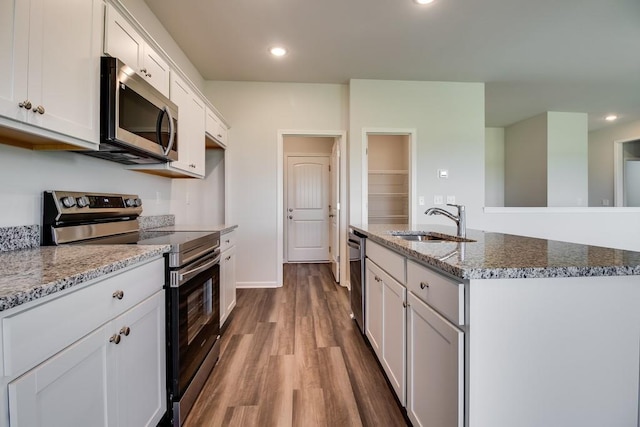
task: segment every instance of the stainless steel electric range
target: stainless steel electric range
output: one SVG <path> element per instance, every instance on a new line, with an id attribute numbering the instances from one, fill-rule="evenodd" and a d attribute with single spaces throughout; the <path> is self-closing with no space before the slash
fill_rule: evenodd
<path id="1" fill-rule="evenodd" d="M 43 196 L 43 245 L 86 244 L 129 244 L 170 245 L 171 249 L 166 258 L 166 278 L 167 352 L 168 418 L 173 426 L 180 426 L 190 410 L 219 356 L 220 312 L 220 232 L 211 231 L 139 230 L 137 218 L 142 212 L 142 201 L 137 195 L 56 191 L 46 191 Z"/>

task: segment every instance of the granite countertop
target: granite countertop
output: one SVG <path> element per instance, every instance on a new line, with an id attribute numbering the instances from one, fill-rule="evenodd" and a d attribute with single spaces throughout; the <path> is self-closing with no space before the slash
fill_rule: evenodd
<path id="1" fill-rule="evenodd" d="M 423 224 L 410 226 L 406 225 L 383 224 L 379 225 L 351 225 L 370 239 L 414 259 L 462 279 L 519 278 L 573 277 L 602 276 L 640 275 L 640 252 L 621 250 L 506 234 L 473 230 L 467 230 L 467 237 L 475 242 L 426 241 L 422 242 L 408 241 L 390 234 L 390 231 L 405 231 L 412 230 L 429 231 L 456 236 L 456 227 Z"/>
<path id="2" fill-rule="evenodd" d="M 170 249 L 168 245 L 68 245 L 43 247 L 5 252 L 0 253 L 0 312 L 83 283 L 87 281 L 161 255 Z"/>

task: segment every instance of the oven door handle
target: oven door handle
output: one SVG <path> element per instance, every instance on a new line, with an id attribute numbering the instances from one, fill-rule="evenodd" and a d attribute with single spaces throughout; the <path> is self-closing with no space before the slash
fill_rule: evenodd
<path id="1" fill-rule="evenodd" d="M 179 272 L 179 282 L 181 283 L 185 280 L 198 274 L 201 272 L 206 270 L 219 263 L 221 256 L 219 253 L 213 260 L 206 262 L 206 263 L 185 272 Z"/>

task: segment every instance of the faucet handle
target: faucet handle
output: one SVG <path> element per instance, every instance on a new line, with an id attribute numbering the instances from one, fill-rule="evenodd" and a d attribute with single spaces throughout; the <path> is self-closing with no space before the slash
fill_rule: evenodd
<path id="1" fill-rule="evenodd" d="M 447 206 L 450 206 L 458 208 L 459 211 L 464 211 L 465 207 L 465 205 L 455 204 L 451 203 L 447 203 Z"/>

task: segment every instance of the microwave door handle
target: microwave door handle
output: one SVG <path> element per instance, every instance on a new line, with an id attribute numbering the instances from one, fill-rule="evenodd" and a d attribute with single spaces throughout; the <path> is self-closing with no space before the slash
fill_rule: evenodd
<path id="1" fill-rule="evenodd" d="M 169 121 L 170 136 L 168 145 L 164 153 L 166 156 L 170 152 L 173 146 L 175 139 L 175 134 L 176 132 L 174 123 L 173 118 L 169 109 L 166 105 L 163 109 L 166 114 L 167 114 Z"/>

